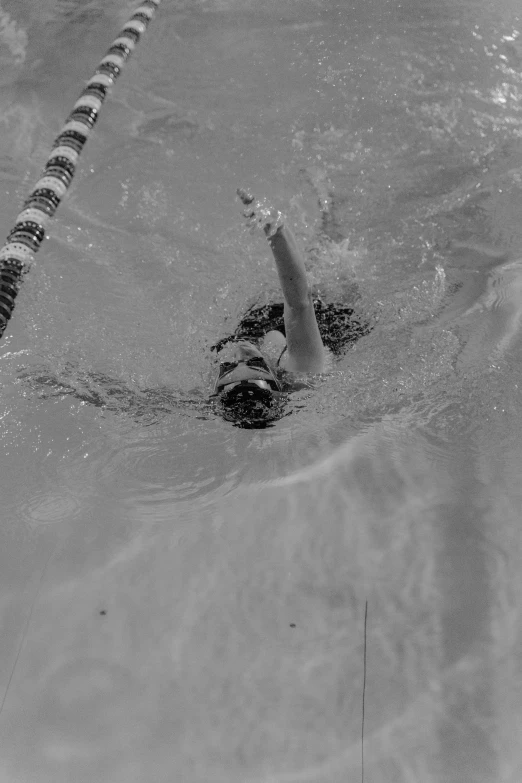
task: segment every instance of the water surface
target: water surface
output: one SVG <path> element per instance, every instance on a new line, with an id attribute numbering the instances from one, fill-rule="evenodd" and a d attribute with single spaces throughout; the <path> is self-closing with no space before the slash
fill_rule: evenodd
<path id="1" fill-rule="evenodd" d="M 1 783 L 186 781 L 334 783 L 361 779 L 361 732 L 365 609 L 368 604 L 364 755 L 367 780 L 488 783 L 520 780 L 521 674 L 520 412 L 522 196 L 520 16 L 515 0 L 329 2 L 325 0 L 166 0 L 104 109 L 70 191 L 26 280 L 1 348 L 0 705 Z M 311 391 L 295 395 L 286 418 L 263 432 L 239 430 L 215 417 L 204 405 L 211 371 L 210 345 L 233 330 L 247 305 L 277 298 L 277 281 L 266 243 L 243 229 L 235 192 L 238 185 L 268 197 L 286 212 L 307 257 L 309 276 L 325 297 L 351 302 L 373 327 Z M 1 227 L 5 237 L 78 93 L 134 6 L 127 1 L 2 0 L 0 9 Z"/>

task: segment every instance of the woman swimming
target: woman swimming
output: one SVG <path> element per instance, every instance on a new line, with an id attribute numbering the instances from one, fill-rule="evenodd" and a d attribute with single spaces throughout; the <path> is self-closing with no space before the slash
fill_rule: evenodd
<path id="1" fill-rule="evenodd" d="M 212 397 L 218 403 L 222 416 L 242 427 L 261 427 L 282 416 L 285 394 L 278 372 L 295 373 L 320 373 L 324 368 L 326 354 L 316 318 L 313 297 L 307 281 L 304 261 L 291 231 L 284 221 L 282 215 L 242 190 L 237 191 L 245 208 L 244 214 L 251 228 L 260 226 L 268 239 L 275 261 L 284 299 L 284 323 L 286 338 L 281 331 L 272 329 L 263 338 L 259 347 L 246 340 L 240 340 L 221 352 L 219 370 Z M 280 355 L 275 364 L 267 356 Z"/>
<path id="2" fill-rule="evenodd" d="M 220 339 L 211 349 L 218 353 L 219 367 L 209 405 L 208 389 L 191 394 L 181 394 L 168 387 L 131 390 L 122 380 L 94 371 L 86 371 L 69 362 L 59 377 L 45 371 L 28 371 L 21 376 L 26 383 L 39 391 L 40 396 L 70 395 L 101 408 L 128 413 L 140 420 L 190 408 L 198 413 L 216 411 L 225 419 L 243 428 L 263 428 L 287 414 L 286 402 L 291 392 L 310 387 L 309 379 L 298 375 L 322 372 L 333 357 L 342 355 L 348 347 L 370 331 L 370 325 L 358 316 L 347 302 L 326 302 L 316 290 L 313 296 L 307 282 L 303 258 L 291 231 L 285 224 L 282 215 L 240 190 L 239 195 L 246 209 L 243 213 L 252 229 L 262 229 L 271 245 L 285 301 L 252 306 L 243 315 L 234 333 Z M 354 300 L 353 287 L 347 297 Z"/>

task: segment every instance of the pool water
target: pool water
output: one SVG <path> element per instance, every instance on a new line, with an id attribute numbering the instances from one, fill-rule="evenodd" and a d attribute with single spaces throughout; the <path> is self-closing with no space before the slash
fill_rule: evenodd
<path id="1" fill-rule="evenodd" d="M 338 783 L 363 779 L 378 783 L 516 783 L 521 779 L 522 681 L 521 393 L 522 235 L 522 42 L 519 4 L 511 0 L 263 0 L 166 0 L 120 78 L 80 159 L 77 176 L 26 279 L 0 349 L 0 783 L 107 783 L 180 780 L 189 783 Z M 267 198 L 286 213 L 305 255 L 310 281 L 327 301 L 344 301 L 371 329 L 334 362 L 332 370 L 292 396 L 287 416 L 266 430 L 241 430 L 218 418 L 206 404 L 215 361 L 211 346 L 234 331 L 247 308 L 281 300 L 267 241 L 247 231 L 235 193 L 239 186 Z M 6 237 L 77 95 L 136 4 L 123 0 L 0 0 L 0 220 Z"/>

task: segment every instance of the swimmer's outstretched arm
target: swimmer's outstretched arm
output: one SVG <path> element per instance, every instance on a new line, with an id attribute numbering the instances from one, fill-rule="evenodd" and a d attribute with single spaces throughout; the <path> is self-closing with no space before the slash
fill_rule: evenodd
<path id="1" fill-rule="evenodd" d="M 255 211 L 253 198 L 244 191 L 238 190 L 238 194 L 244 204 L 249 207 L 249 212 L 244 214 L 253 222 L 261 224 L 272 250 L 284 298 L 284 316 L 287 346 L 287 360 L 285 364 L 288 370 L 298 372 L 320 372 L 324 369 L 325 353 L 316 319 L 311 292 L 307 281 L 304 261 L 294 236 L 289 227 L 285 225 L 280 214 L 273 220 L 272 211 L 256 204 L 259 215 Z"/>
<path id="2" fill-rule="evenodd" d="M 299 372 L 322 372 L 324 365 L 324 348 L 317 324 L 311 292 L 308 285 L 303 259 L 291 230 L 283 224 L 271 235 L 265 230 L 275 261 L 284 297 L 284 317 L 288 355 L 286 366 L 288 370 Z"/>

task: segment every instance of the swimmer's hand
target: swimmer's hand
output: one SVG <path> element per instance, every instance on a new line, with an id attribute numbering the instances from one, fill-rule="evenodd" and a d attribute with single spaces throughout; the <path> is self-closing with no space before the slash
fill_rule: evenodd
<path id="1" fill-rule="evenodd" d="M 242 215 L 247 219 L 247 226 L 252 234 L 256 232 L 261 227 L 268 239 L 272 238 L 285 223 L 283 214 L 271 205 L 267 199 L 258 200 L 243 189 L 237 188 L 237 194 L 245 208 Z"/>

